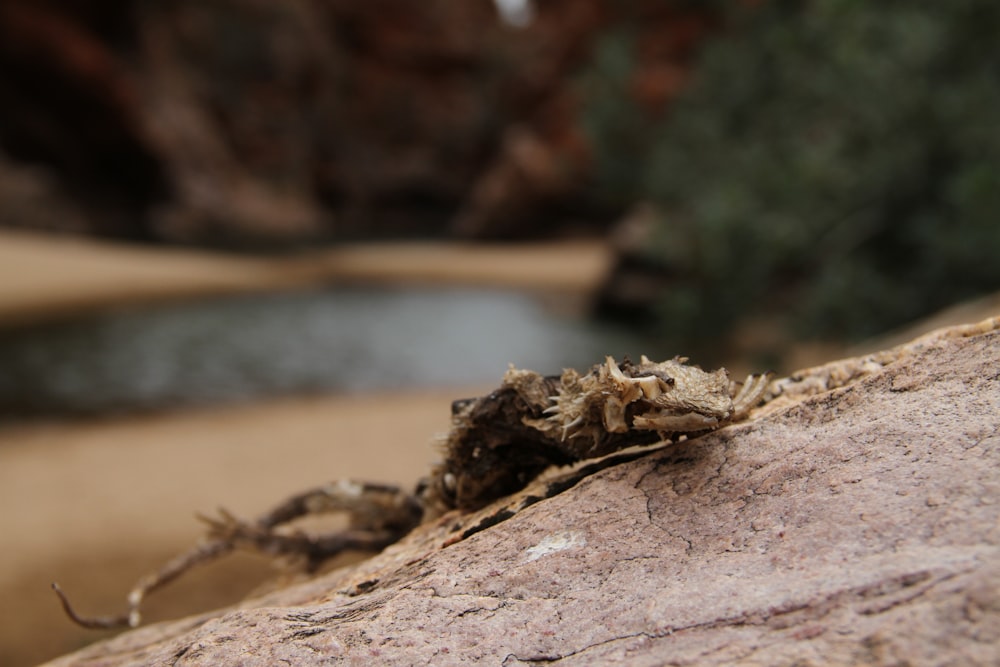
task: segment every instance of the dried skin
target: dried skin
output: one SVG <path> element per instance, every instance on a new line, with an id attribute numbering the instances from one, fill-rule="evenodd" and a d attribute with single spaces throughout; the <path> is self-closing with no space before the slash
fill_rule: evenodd
<path id="1" fill-rule="evenodd" d="M 643 356 L 637 365 L 627 359 L 619 365 L 609 356 L 604 363 L 594 366 L 585 376 L 570 368 L 558 376 L 543 376 L 533 371 L 509 368 L 499 389 L 481 398 L 455 402 L 453 406 L 453 425 L 444 444 L 444 460 L 434 468 L 421 496 L 429 516 L 454 508 L 471 511 L 521 488 L 548 467 L 600 457 L 627 447 L 714 429 L 742 417 L 760 398 L 766 386 L 767 375 L 752 375 L 738 392 L 724 368 L 709 373 L 678 358 L 656 364 Z"/>
<path id="2" fill-rule="evenodd" d="M 614 463 L 613 453 L 683 435 L 690 436 L 739 420 L 761 399 L 768 384 L 768 375 L 751 375 L 741 387 L 732 382 L 724 368 L 708 373 L 680 358 L 657 363 L 643 357 L 637 365 L 627 359 L 619 364 L 610 357 L 584 374 L 568 368 L 559 376 L 543 376 L 533 371 L 509 368 L 498 389 L 483 397 L 457 401 L 452 405 L 453 425 L 443 443 L 443 459 L 411 494 L 390 485 L 340 481 L 293 496 L 254 522 L 244 522 L 223 511 L 218 518 L 204 519 L 211 526 L 207 540 L 138 582 L 129 595 L 128 610 L 117 616 L 87 619 L 76 615 L 59 586 L 53 585 L 71 619 L 84 626 L 106 628 L 138 625 L 143 598 L 193 567 L 242 547 L 272 555 L 299 556 L 311 567 L 345 550 L 377 551 L 397 541 L 421 523 L 451 510 L 473 511 L 525 487 L 548 468 L 601 459 L 569 473 L 571 479 Z M 332 534 L 312 536 L 301 532 L 288 533 L 275 530 L 304 515 L 342 511 L 350 517 L 349 529 Z M 546 485 L 550 496 L 567 487 L 561 481 Z"/>

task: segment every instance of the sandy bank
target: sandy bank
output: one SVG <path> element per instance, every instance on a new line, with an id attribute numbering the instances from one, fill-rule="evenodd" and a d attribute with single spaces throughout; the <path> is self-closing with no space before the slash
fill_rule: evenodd
<path id="1" fill-rule="evenodd" d="M 48 584 L 57 579 L 90 614 L 119 610 L 124 594 L 137 577 L 194 542 L 202 531 L 194 513 L 211 513 L 221 505 L 242 516 L 253 516 L 291 494 L 336 478 L 347 477 L 412 485 L 433 459 L 433 434 L 448 430 L 450 401 L 463 391 L 427 392 L 414 395 L 303 398 L 178 413 L 79 423 L 27 424 L 0 428 L 0 525 L 4 546 L 0 551 L 0 665 L 30 665 L 102 636 L 76 628 L 63 617 Z M 219 566 L 166 592 L 156 614 L 173 617 L 234 600 L 273 573 L 265 561 L 247 558 Z"/>
<path id="2" fill-rule="evenodd" d="M 594 291 L 609 269 L 613 257 L 605 243 L 586 241 L 508 245 L 493 245 L 434 242 L 414 243 L 348 244 L 274 257 L 240 256 L 187 249 L 145 247 L 77 237 L 35 234 L 5 230 L 0 231 L 0 322 L 36 320 L 99 307 L 219 294 L 281 289 L 300 286 L 345 283 L 392 284 L 454 284 L 507 287 L 578 294 Z"/>

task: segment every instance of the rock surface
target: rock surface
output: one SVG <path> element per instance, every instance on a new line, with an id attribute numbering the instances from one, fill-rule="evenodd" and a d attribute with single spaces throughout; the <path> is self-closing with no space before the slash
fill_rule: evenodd
<path id="1" fill-rule="evenodd" d="M 997 664 L 1000 647 L 1000 317 L 939 332 L 886 352 L 806 370 L 772 385 L 777 397 L 744 422 L 606 469 L 496 525 L 486 527 L 495 508 L 425 526 L 373 559 L 222 611 L 134 630 L 55 661 L 52 665 L 227 665 L 316 664 L 330 662 L 396 664 L 536 663 L 653 665 L 658 664 Z"/>

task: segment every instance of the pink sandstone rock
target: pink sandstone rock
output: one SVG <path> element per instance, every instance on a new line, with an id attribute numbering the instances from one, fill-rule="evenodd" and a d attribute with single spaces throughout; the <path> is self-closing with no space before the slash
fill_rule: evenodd
<path id="1" fill-rule="evenodd" d="M 463 539 L 451 538 L 456 523 L 472 527 L 491 510 L 426 525 L 373 559 L 225 610 L 133 630 L 54 661 L 51 665 L 136 665 L 487 664 L 772 665 L 970 665 L 1000 662 L 1000 319 L 936 333 L 890 351 L 810 369 L 773 385 L 784 393 L 746 421 L 593 474 L 570 489 Z"/>

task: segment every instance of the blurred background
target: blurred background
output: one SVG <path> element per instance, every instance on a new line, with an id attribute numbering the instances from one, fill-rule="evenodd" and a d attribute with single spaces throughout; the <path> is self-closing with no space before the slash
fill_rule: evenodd
<path id="1" fill-rule="evenodd" d="M 192 515 L 221 505 L 249 517 L 293 492 L 345 475 L 412 485 L 433 459 L 432 435 L 447 430 L 450 400 L 490 390 L 510 363 L 551 374 L 613 355 L 687 356 L 704 366 L 785 371 L 894 343 L 938 325 L 979 319 L 1000 312 L 1000 48 L 1000 5 L 984 0 L 948 2 L 585 0 L 347 1 L 0 0 L 0 536 L 0 665 L 29 665 L 102 636 L 76 629 L 63 619 L 47 584 L 57 578 L 85 614 L 116 612 L 133 580 L 199 537 Z M 265 577 L 269 566 L 249 556 L 194 576 L 150 606 L 152 621 L 237 600 Z"/>

